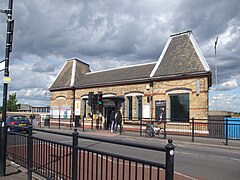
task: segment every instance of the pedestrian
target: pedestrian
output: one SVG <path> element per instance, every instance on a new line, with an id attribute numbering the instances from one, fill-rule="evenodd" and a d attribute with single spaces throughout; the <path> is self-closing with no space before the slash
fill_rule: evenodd
<path id="1" fill-rule="evenodd" d="M 114 111 L 112 109 L 112 111 L 109 118 L 110 118 L 111 126 L 111 132 L 113 132 L 114 128 L 114 123 L 115 119 L 114 115 Z"/>
<path id="2" fill-rule="evenodd" d="M 32 114 L 30 115 L 30 119 L 32 126 L 34 126 L 35 120 L 35 116 L 36 115 Z"/>
<path id="3" fill-rule="evenodd" d="M 119 126 L 120 131 L 121 131 L 122 119 L 122 115 L 120 111 L 119 110 L 116 114 L 116 119 L 115 117 L 116 121 L 115 119 L 116 122 L 115 131 L 117 131 Z M 121 133 L 121 132 L 120 132 L 120 133 Z"/>

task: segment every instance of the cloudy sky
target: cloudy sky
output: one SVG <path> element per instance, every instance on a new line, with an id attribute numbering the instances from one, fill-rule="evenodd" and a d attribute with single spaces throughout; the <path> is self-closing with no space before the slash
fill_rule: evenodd
<path id="1" fill-rule="evenodd" d="M 217 69 L 218 86 L 216 91 L 215 81 L 211 89 L 209 99 L 210 109 L 228 110 L 240 112 L 240 42 L 240 0 L 176 0 L 172 1 L 166 0 L 40 0 L 14 0 L 13 17 L 15 21 L 14 43 L 10 61 L 10 74 L 12 81 L 9 87 L 9 93 L 17 92 L 18 103 L 26 103 L 32 105 L 49 105 L 49 94 L 43 95 L 67 59 L 75 57 L 89 64 L 93 71 L 128 65 L 157 61 L 169 36 L 174 33 L 192 29 L 193 34 L 213 72 Z M 5 53 L 6 15 L 0 14 L 0 55 L 3 61 Z M 0 9 L 7 9 L 7 0 L 0 0 Z M 216 59 L 214 53 L 214 43 L 218 35 L 217 54 Z M 1 79 L 0 86 L 2 90 L 3 83 Z"/>

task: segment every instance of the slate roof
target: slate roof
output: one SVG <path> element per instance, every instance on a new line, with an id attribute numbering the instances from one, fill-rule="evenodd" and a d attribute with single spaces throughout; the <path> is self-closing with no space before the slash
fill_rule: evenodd
<path id="1" fill-rule="evenodd" d="M 54 89 L 60 89 L 58 88 L 62 89 L 71 87 L 71 81 L 72 73 L 73 61 L 66 61 L 66 62 L 63 67 L 60 71 L 56 78 L 54 82 L 50 85 L 49 90 Z"/>
<path id="2" fill-rule="evenodd" d="M 173 75 L 184 75 L 194 73 L 194 74 L 203 72 L 210 71 L 210 69 L 206 62 L 206 61 L 202 55 L 200 50 L 192 35 L 191 31 L 186 31 L 188 32 L 172 35 L 169 40 L 169 43 L 166 44 L 165 49 L 159 59 L 156 70 L 154 73 L 155 74 L 151 77 L 163 77 Z"/>
<path id="3" fill-rule="evenodd" d="M 152 63 L 137 65 L 119 68 L 102 71 L 97 72 L 93 72 L 87 73 L 80 78 L 79 81 L 76 81 L 75 86 L 80 88 L 81 87 L 86 87 L 94 85 L 101 85 L 101 86 L 105 85 L 109 85 L 123 83 L 130 83 L 142 81 L 147 81 L 150 73 L 155 65 L 157 65 L 155 61 L 154 63 Z"/>
<path id="4" fill-rule="evenodd" d="M 53 83 L 49 88 L 50 91 L 75 87 L 76 88 L 84 88 L 101 86 L 114 85 L 133 83 L 147 82 L 151 79 L 155 80 L 159 80 L 169 78 L 184 76 L 190 76 L 198 74 L 211 76 L 210 69 L 199 48 L 193 36 L 191 31 L 187 31 L 182 33 L 171 35 L 162 52 L 157 62 L 149 63 L 117 68 L 106 70 L 94 72 L 86 71 L 86 65 L 88 68 L 89 65 L 83 62 L 76 59 L 70 60 L 67 61 L 58 75 L 56 79 Z"/>

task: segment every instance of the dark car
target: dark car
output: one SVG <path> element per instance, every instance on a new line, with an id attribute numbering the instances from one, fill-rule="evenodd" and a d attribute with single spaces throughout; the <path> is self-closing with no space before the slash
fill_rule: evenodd
<path id="1" fill-rule="evenodd" d="M 27 128 L 30 123 L 31 125 L 31 123 L 27 117 L 22 115 L 12 115 L 14 116 L 10 116 L 8 117 L 6 122 L 8 126 L 8 131 L 11 132 L 15 132 L 24 131 L 28 132 L 26 126 Z"/>

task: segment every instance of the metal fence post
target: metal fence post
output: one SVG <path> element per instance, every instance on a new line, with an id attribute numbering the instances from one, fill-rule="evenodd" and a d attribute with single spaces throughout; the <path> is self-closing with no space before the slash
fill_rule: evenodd
<path id="1" fill-rule="evenodd" d="M 166 150 L 166 159 L 165 166 L 166 164 L 165 175 L 165 179 L 168 180 L 173 180 L 174 178 L 174 161 L 175 147 L 172 143 L 172 139 L 168 139 L 168 144 L 165 146 Z"/>
<path id="2" fill-rule="evenodd" d="M 7 145 L 7 128 L 6 123 L 2 122 L 0 122 L 0 177 L 5 176 L 6 172 L 6 161 Z"/>
<path id="3" fill-rule="evenodd" d="M 225 133 L 226 131 L 225 142 L 226 147 L 228 144 L 228 117 L 226 117 L 226 126 Z"/>
<path id="4" fill-rule="evenodd" d="M 165 140 L 167 135 L 166 128 L 166 118 L 164 118 L 164 138 Z"/>
<path id="5" fill-rule="evenodd" d="M 32 125 L 29 125 L 28 128 L 27 146 L 27 162 L 28 176 L 28 180 L 31 180 L 32 179 L 32 175 L 33 161 L 33 146 L 32 131 Z"/>
<path id="6" fill-rule="evenodd" d="M 82 130 L 84 133 L 84 116 L 82 120 L 83 125 Z"/>
<path id="7" fill-rule="evenodd" d="M 195 123 L 194 118 L 192 118 L 192 142 L 194 142 L 194 133 Z"/>
<path id="8" fill-rule="evenodd" d="M 60 128 L 60 120 L 61 116 L 60 118 L 60 112 L 59 115 L 59 130 Z"/>
<path id="9" fill-rule="evenodd" d="M 140 136 L 142 136 L 142 117 L 140 120 Z"/>
<path id="10" fill-rule="evenodd" d="M 72 159 L 72 180 L 77 180 L 77 171 L 78 167 L 77 169 L 78 159 L 78 136 L 79 132 L 78 134 L 77 129 L 74 129 L 74 132 L 72 133 L 73 137 L 72 148 L 73 148 Z"/>

